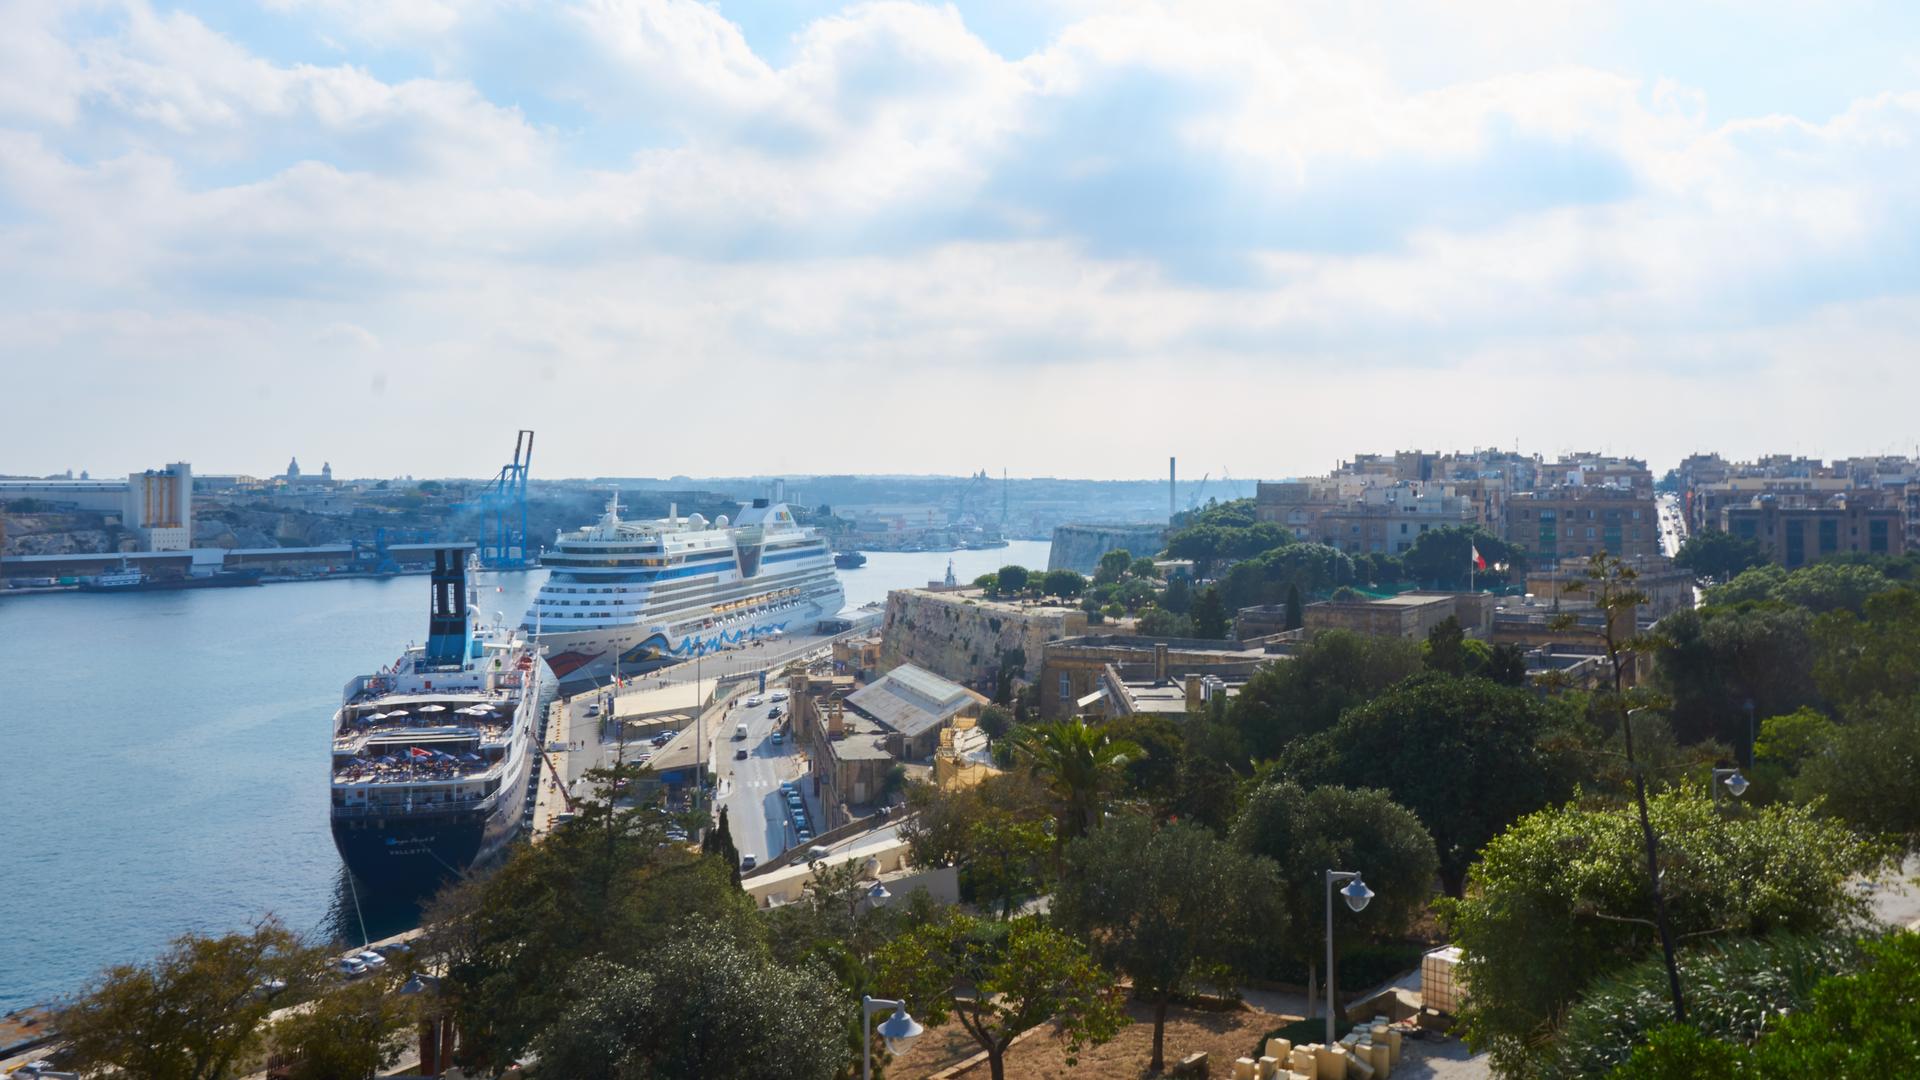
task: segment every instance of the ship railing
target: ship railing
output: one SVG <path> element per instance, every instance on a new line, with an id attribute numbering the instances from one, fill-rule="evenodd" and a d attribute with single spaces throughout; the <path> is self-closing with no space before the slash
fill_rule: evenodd
<path id="1" fill-rule="evenodd" d="M 497 791 L 489 795 L 464 799 L 436 799 L 416 798 L 410 803 L 402 801 L 334 806 L 330 810 L 333 817 L 348 818 L 387 816 L 417 816 L 427 814 L 459 812 L 481 808 L 497 799 L 501 792 Z"/>

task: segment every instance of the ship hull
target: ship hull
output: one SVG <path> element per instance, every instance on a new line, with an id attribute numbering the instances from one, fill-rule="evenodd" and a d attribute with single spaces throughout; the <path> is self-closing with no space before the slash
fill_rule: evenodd
<path id="1" fill-rule="evenodd" d="M 79 586 L 80 591 L 107 594 L 195 589 L 258 586 L 262 584 L 262 575 L 260 571 L 236 571 L 201 577 L 192 577 L 168 580 L 151 580 L 121 585 L 103 585 L 87 583 Z"/>
<path id="2" fill-rule="evenodd" d="M 526 810 L 527 780 L 533 749 L 530 744 L 515 775 L 503 783 L 501 792 L 482 806 L 443 812 L 426 811 L 333 815 L 330 825 L 337 851 L 356 879 L 374 891 L 392 894 L 423 895 L 473 869 L 499 859 L 521 831 Z"/>
<path id="3" fill-rule="evenodd" d="M 660 664 L 711 654 L 782 634 L 809 632 L 819 620 L 837 615 L 844 602 L 844 594 L 836 589 L 829 597 L 792 608 L 768 612 L 753 618 L 672 637 L 665 626 L 637 624 L 611 630 L 538 635 L 537 641 L 546 648 L 545 660 L 563 687 L 606 682 L 617 673 L 632 674 Z"/>

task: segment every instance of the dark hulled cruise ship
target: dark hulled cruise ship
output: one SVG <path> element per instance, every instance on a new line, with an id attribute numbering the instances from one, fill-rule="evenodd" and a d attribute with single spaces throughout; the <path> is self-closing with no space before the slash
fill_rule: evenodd
<path id="1" fill-rule="evenodd" d="M 533 642 L 515 629 L 499 626 L 473 631 L 463 548 L 436 550 L 429 635 L 426 645 L 408 648 L 389 668 L 349 681 L 333 722 L 330 827 L 340 855 L 357 879 L 376 890 L 421 892 L 499 854 L 520 832 L 527 799 L 543 693 L 554 682 Z"/>

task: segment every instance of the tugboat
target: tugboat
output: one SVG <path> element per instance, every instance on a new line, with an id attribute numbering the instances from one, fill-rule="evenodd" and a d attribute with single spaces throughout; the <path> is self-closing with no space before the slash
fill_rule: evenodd
<path id="1" fill-rule="evenodd" d="M 848 570 L 862 568 L 867 562 L 867 555 L 857 551 L 843 551 L 835 554 L 834 559 L 835 568 Z"/>
<path id="2" fill-rule="evenodd" d="M 500 625 L 473 632 L 462 547 L 436 550 L 429 638 L 424 646 L 408 648 L 395 663 L 374 674 L 358 676 L 347 684 L 332 729 L 330 823 L 336 847 L 354 877 L 376 890 L 420 894 L 474 866 L 498 857 L 520 832 L 536 745 L 534 732 L 543 694 L 554 681 L 530 636 Z"/>

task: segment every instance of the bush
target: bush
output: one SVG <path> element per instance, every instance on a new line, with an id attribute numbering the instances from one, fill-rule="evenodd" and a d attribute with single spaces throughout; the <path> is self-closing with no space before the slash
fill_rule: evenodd
<path id="1" fill-rule="evenodd" d="M 1747 1044 L 1760 1036 L 1788 1012 L 1805 1006 L 1819 980 L 1857 968 L 1861 960 L 1860 943 L 1842 936 L 1811 937 L 1782 934 L 1683 951 L 1679 959 L 1690 1024 L 1710 1037 Z M 1664 962 L 1656 953 L 1620 974 L 1599 981 L 1569 1013 L 1554 1053 L 1541 1064 L 1540 1080 L 1564 1080 L 1599 1075 L 1628 1059 L 1657 1030 L 1672 1020 L 1672 1009 Z"/>

